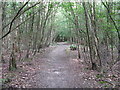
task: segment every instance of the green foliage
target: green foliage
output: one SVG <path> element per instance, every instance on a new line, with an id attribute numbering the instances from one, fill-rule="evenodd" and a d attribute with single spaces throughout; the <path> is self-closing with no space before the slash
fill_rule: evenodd
<path id="1" fill-rule="evenodd" d="M 105 84 L 109 82 L 106 81 L 99 81 L 100 84 Z"/>
<path id="2" fill-rule="evenodd" d="M 70 47 L 71 50 L 76 50 L 77 48 L 78 47 L 74 44 L 70 45 Z"/>
<path id="3" fill-rule="evenodd" d="M 31 15 L 32 11 L 30 10 L 26 12 L 26 15 L 27 17 Z"/>
<path id="4" fill-rule="evenodd" d="M 58 36 L 67 38 L 71 37 L 71 33 L 70 30 L 71 32 L 70 28 L 67 27 L 70 27 L 66 24 L 69 22 L 67 18 L 66 20 L 66 17 L 61 13 L 65 11 L 64 10 L 60 8 L 58 8 L 58 11 L 56 17 L 55 17 L 56 19 L 55 23 L 56 27 L 56 31 L 58 35 Z"/>
<path id="5" fill-rule="evenodd" d="M 5 84 L 10 82 L 11 80 L 8 78 L 4 78 L 6 79 L 0 79 L 0 84 L 1 82 Z"/>
<path id="6" fill-rule="evenodd" d="M 120 5 L 118 5 L 117 8 L 117 10 L 120 10 Z"/>
<path id="7" fill-rule="evenodd" d="M 111 86 L 109 85 L 105 85 L 102 87 L 108 88 Z"/>
<path id="8" fill-rule="evenodd" d="M 65 9 L 65 11 L 71 11 L 71 7 L 70 9 L 71 5 L 73 8 L 74 4 L 73 2 L 64 2 L 66 3 L 62 3 L 61 6 L 61 7 Z"/>
<path id="9" fill-rule="evenodd" d="M 102 78 L 103 76 L 103 74 L 98 74 L 97 73 L 96 78 Z"/>
<path id="10" fill-rule="evenodd" d="M 53 8 L 53 3 L 49 3 L 48 7 L 51 8 Z"/>

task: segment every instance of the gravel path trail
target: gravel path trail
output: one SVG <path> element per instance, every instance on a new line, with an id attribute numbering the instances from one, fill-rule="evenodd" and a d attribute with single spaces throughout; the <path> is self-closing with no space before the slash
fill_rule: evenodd
<path id="1" fill-rule="evenodd" d="M 35 75 L 34 86 L 38 88 L 78 88 L 93 87 L 94 85 L 94 80 L 90 80 L 86 81 L 85 79 L 86 77 L 84 73 L 83 71 L 82 73 L 82 68 L 79 67 L 79 64 L 77 60 L 73 60 L 69 57 L 72 56 L 66 52 L 66 50 L 69 46 L 70 45 L 66 45 L 63 43 L 59 43 L 61 44 L 57 45 L 55 49 L 49 52 L 43 60 L 45 60 L 40 66 L 41 70 Z"/>

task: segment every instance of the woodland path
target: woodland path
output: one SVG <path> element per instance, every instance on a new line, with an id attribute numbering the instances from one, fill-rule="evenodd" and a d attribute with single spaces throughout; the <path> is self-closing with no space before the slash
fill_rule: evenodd
<path id="1" fill-rule="evenodd" d="M 82 62 L 81 65 L 78 63 L 77 59 L 75 60 L 70 57 L 71 55 L 66 52 L 66 49 L 70 46 L 63 43 L 59 43 L 61 44 L 57 45 L 55 49 L 51 51 L 46 55 L 44 56 L 46 57 L 43 57 L 45 61 L 44 61 L 42 65 L 40 65 L 41 70 L 40 71 L 36 73 L 34 80 L 34 87 L 41 88 L 80 88 L 91 87 L 95 86 L 93 85 L 98 86 L 93 83 L 96 83 L 92 79 L 87 81 L 86 77 L 87 78 L 90 78 L 86 76 L 89 74 L 84 75 L 86 74 L 82 71 L 83 67 L 82 69 Z M 88 72 L 89 73 L 92 71 Z"/>

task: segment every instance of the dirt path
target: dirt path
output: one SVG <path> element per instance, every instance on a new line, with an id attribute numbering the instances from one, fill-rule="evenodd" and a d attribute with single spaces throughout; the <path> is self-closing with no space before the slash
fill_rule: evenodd
<path id="1" fill-rule="evenodd" d="M 34 82 L 34 87 L 41 88 L 78 88 L 93 87 L 94 85 L 97 87 L 97 85 L 95 85 L 95 83 L 95 81 L 91 79 L 92 80 L 88 80 L 85 78 L 89 78 L 87 73 L 86 75 L 84 74 L 86 73 L 82 72 L 82 68 L 79 68 L 82 67 L 82 63 L 81 66 L 78 65 L 80 65 L 77 60 L 71 59 L 71 55 L 66 52 L 66 49 L 70 46 L 68 45 L 64 45 L 64 43 L 60 43 L 55 49 L 48 54 L 43 57 L 43 60 L 45 60 L 40 66 L 40 71 L 36 73 L 34 80 L 30 81 L 33 82 Z M 92 73 L 90 72 L 89 72 L 88 73 Z"/>
<path id="2" fill-rule="evenodd" d="M 111 83 L 103 82 L 104 80 L 110 82 L 114 81 L 113 83 L 115 85 L 114 83 L 117 83 L 119 78 L 114 78 L 110 76 L 104 77 L 106 76 L 99 77 L 100 73 L 96 71 L 91 70 L 87 69 L 89 68 L 85 61 L 88 61 L 88 58 L 84 58 L 86 57 L 84 53 L 81 49 L 81 59 L 77 59 L 77 50 L 73 51 L 69 50 L 69 45 L 65 43 L 59 43 L 56 45 L 41 49 L 39 53 L 36 53 L 35 57 L 34 55 L 33 57 L 31 53 L 29 58 L 21 62 L 22 61 L 18 61 L 17 64 L 17 68 L 19 68 L 15 71 L 10 72 L 8 69 L 9 63 L 4 63 L 3 65 L 2 76 L 4 80 L 6 80 L 3 85 L 3 87 L 7 87 L 26 88 L 94 88 L 109 87 L 113 87 L 113 85 L 111 85 Z M 6 62 L 9 62 L 9 58 L 8 60 L 6 55 Z M 108 73 L 109 76 L 112 73 Z M 22 53 L 24 59 L 24 52 L 23 54 Z"/>

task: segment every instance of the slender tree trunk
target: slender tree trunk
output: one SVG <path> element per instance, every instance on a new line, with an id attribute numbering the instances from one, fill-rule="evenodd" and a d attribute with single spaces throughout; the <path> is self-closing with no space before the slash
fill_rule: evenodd
<path id="1" fill-rule="evenodd" d="M 80 45 L 79 38 L 79 31 L 80 27 L 79 29 L 78 17 L 78 13 L 76 16 L 73 9 L 71 5 L 70 4 L 71 12 L 71 13 L 74 19 L 75 29 L 77 31 L 75 31 L 77 38 L 76 36 L 77 46 L 78 50 L 77 48 L 78 52 L 78 57 L 80 60 L 81 57 L 80 52 L 80 48 L 79 43 Z M 76 8 L 77 10 L 77 7 Z"/>
<path id="2" fill-rule="evenodd" d="M 2 62 L 1 64 L 2 56 L 2 40 L 0 40 L 0 78 L 2 78 Z M 2 37 L 2 2 L 0 2 L 0 37 Z M 0 90 L 2 87 L 2 85 L 1 87 L 2 83 L 1 81 L 0 84 Z"/>
<path id="3" fill-rule="evenodd" d="M 9 62 L 9 71 L 12 71 L 17 69 L 16 62 L 15 51 L 14 47 L 15 49 L 15 46 L 13 42 L 12 49 L 12 50 Z"/>
<path id="4" fill-rule="evenodd" d="M 100 70 L 102 68 L 102 64 L 99 51 L 99 41 L 97 33 L 97 29 L 96 20 L 96 13 L 95 6 L 95 2 L 93 2 L 93 4 L 91 8 L 91 18 L 90 18 L 93 30 L 94 30 L 93 35 L 94 33 L 94 40 L 93 40 L 95 44 L 95 53 L 96 51 L 97 58 L 99 62 Z M 96 66 L 97 66 L 97 65 L 96 64 Z M 96 68 L 97 70 L 97 67 Z"/>
<path id="5" fill-rule="evenodd" d="M 1 4 L 1 10 L 0 14 L 1 12 L 1 17 L 0 18 L 1 18 L 0 22 L 1 22 L 0 24 L 2 24 L 1 29 L 0 35 L 1 33 L 0 37 L 4 36 L 3 35 L 3 27 L 5 23 L 4 19 L 5 21 L 5 10 L 4 12 L 5 8 L 5 1 L 4 4 L 2 1 Z M 5 63 L 4 57 L 3 56 L 3 52 L 2 54 L 3 50 L 3 39 L 1 39 L 0 45 L 1 43 L 1 48 L 0 53 L 1 51 L 0 55 L 1 54 L 0 58 L 1 57 L 0 61 L 1 59 L 1 62 Z M 2 20 L 3 21 L 1 21 L 1 20 Z"/>
<path id="6" fill-rule="evenodd" d="M 85 20 L 86 22 L 85 23 L 86 27 L 87 37 L 89 49 L 90 56 L 91 64 L 92 65 L 91 67 L 94 71 L 95 63 L 93 61 L 92 55 L 92 51 L 91 46 L 89 33 L 88 24 L 88 17 L 86 9 L 85 2 L 83 2 L 84 13 L 85 15 Z"/>

